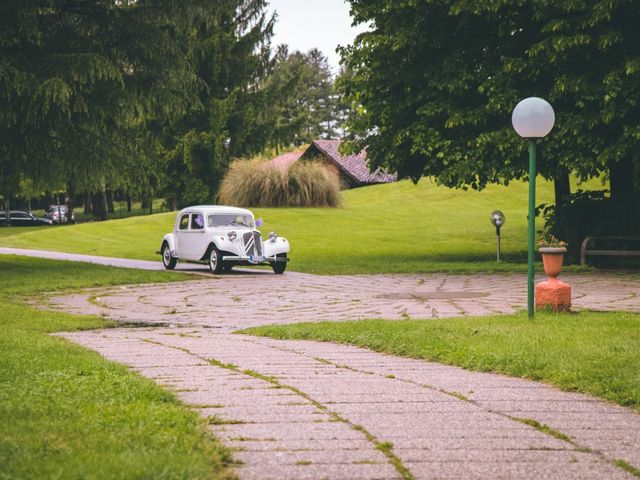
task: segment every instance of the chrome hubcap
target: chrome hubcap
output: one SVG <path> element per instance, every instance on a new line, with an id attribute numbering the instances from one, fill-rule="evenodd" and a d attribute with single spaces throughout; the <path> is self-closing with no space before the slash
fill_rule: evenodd
<path id="1" fill-rule="evenodd" d="M 212 250 L 210 256 L 210 265 L 212 270 L 215 270 L 217 266 L 218 260 L 218 256 L 216 251 L 214 250 Z"/>
<path id="2" fill-rule="evenodd" d="M 165 247 L 163 255 L 164 262 L 167 266 L 168 265 L 171 259 L 171 254 L 169 250 L 169 248 Z"/>

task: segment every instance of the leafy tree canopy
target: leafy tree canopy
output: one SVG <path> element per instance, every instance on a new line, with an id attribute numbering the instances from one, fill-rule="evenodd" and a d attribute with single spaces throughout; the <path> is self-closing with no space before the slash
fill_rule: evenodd
<path id="1" fill-rule="evenodd" d="M 348 128 L 359 137 L 351 146 L 355 150 L 366 147 L 371 162 L 397 170 L 400 175 L 417 181 L 423 175 L 434 175 L 443 185 L 481 189 L 488 183 L 505 183 L 527 176 L 526 145 L 511 128 L 511 112 L 519 100 L 532 95 L 546 98 L 556 110 L 556 127 L 542 143 L 544 153 L 538 169 L 545 177 L 559 179 L 571 170 L 583 178 L 604 174 L 610 176 L 612 195 L 629 196 L 640 184 L 638 145 L 640 138 L 640 39 L 636 30 L 640 19 L 640 3 L 632 0 L 492 0 L 480 2 L 469 0 L 350 0 L 352 17 L 372 28 L 358 36 L 353 45 L 342 49 L 343 62 L 351 73 L 340 80 L 340 86 L 355 109 Z"/>
<path id="2" fill-rule="evenodd" d="M 45 180 L 51 188 L 74 177 L 96 180 L 146 151 L 143 129 L 150 119 L 176 117 L 194 100 L 199 81 L 176 41 L 177 32 L 196 18 L 210 18 L 210 13 L 197 1 L 143 0 L 136 1 L 31 0 L 9 0 L 3 3 L 3 14 L 0 20 L 0 158 L 3 172 L 14 169 L 38 180 Z M 4 175 L 4 194 L 12 193 L 16 178 Z"/>

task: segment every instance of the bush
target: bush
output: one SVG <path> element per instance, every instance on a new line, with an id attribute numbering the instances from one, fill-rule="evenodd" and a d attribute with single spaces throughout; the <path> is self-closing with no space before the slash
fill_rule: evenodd
<path id="1" fill-rule="evenodd" d="M 286 171 L 278 169 L 257 159 L 236 161 L 232 164 L 220 187 L 219 202 L 223 204 L 251 207 L 336 207 L 340 204 L 340 191 L 338 178 L 329 172 L 318 162 L 296 162 Z"/>
<path id="2" fill-rule="evenodd" d="M 557 206 L 541 206 L 546 222 L 546 229 L 548 233 L 553 235 L 568 243 L 568 260 L 572 262 L 578 262 L 580 257 L 580 250 L 582 242 L 586 236 L 625 236 L 640 237 L 640 222 L 635 221 L 640 205 L 615 203 L 607 195 L 608 191 L 601 191 L 579 191 L 573 194 L 563 203 Z"/>

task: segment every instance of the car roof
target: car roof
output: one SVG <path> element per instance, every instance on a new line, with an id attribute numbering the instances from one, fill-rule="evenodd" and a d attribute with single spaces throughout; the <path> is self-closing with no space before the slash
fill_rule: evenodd
<path id="1" fill-rule="evenodd" d="M 253 216 L 253 213 L 249 210 L 237 207 L 228 206 L 220 205 L 197 205 L 184 208 L 179 213 L 180 216 L 184 213 L 195 211 L 200 211 L 206 215 L 209 214 L 225 214 L 242 215 L 244 214 Z"/>

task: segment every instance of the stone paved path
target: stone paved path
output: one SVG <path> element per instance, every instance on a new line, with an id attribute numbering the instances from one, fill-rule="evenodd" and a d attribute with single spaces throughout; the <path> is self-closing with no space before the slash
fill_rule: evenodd
<path id="1" fill-rule="evenodd" d="M 233 456 L 244 463 L 236 469 L 241 479 L 386 479 L 405 478 L 615 479 L 636 478 L 624 466 L 640 469 L 640 414 L 588 396 L 565 392 L 534 382 L 376 353 L 355 347 L 304 341 L 281 341 L 230 333 L 250 325 L 359 318 L 439 318 L 473 314 L 508 313 L 525 307 L 525 276 L 386 275 L 322 277 L 293 273 L 282 276 L 245 272 L 176 284 L 110 288 L 54 298 L 54 307 L 78 313 L 95 313 L 119 320 L 139 323 L 142 327 L 60 334 L 128 366 L 175 392 L 182 400 L 208 418 L 213 432 L 236 451 Z M 562 276 L 572 287 L 575 308 L 640 310 L 640 284 L 635 277 Z"/>
<path id="2" fill-rule="evenodd" d="M 107 315 L 111 318 L 128 322 L 151 322 L 175 325 L 193 325 L 213 327 L 226 331 L 258 325 L 304 321 L 341 320 L 372 318 L 402 319 L 407 318 L 438 318 L 515 312 L 526 308 L 526 275 L 448 275 L 444 274 L 394 275 L 321 276 L 291 272 L 281 276 L 255 272 L 234 274 L 166 285 L 156 285 L 102 289 L 54 299 L 54 305 L 69 311 Z M 562 279 L 572 284 L 574 308 L 588 308 L 598 310 L 622 310 L 640 312 L 640 281 L 638 277 L 622 276 L 563 275 Z"/>
<path id="3" fill-rule="evenodd" d="M 161 262 L 157 262 L 98 256 L 92 255 L 78 254 L 50 251 L 4 247 L 0 247 L 0 254 L 28 256 L 49 259 L 84 262 L 117 267 L 134 268 L 145 270 L 162 270 L 164 268 Z"/>
<path id="4" fill-rule="evenodd" d="M 386 275 L 321 277 L 290 272 L 282 276 L 240 273 L 169 285 L 119 287 L 54 298 L 55 306 L 72 312 L 95 313 L 119 320 L 155 326 L 64 334 L 67 338 L 96 350 L 112 360 L 124 363 L 176 392 L 181 399 L 210 419 L 212 431 L 235 450 L 235 457 L 245 463 L 237 469 L 241 479 L 391 479 L 409 475 L 418 478 L 532 478 L 635 478 L 616 464 L 617 460 L 640 469 L 640 414 L 584 395 L 570 393 L 529 381 L 385 355 L 349 346 L 297 341 L 280 341 L 230 333 L 241 327 L 263 324 L 360 318 L 430 318 L 514 311 L 525 307 L 525 276 Z M 566 276 L 562 277 L 574 287 L 574 304 L 580 308 L 640 310 L 639 283 L 635 277 Z"/>
<path id="5" fill-rule="evenodd" d="M 222 333 L 210 328 L 136 328 L 64 334 L 67 338 L 94 349 L 110 359 L 130 365 L 140 373 L 176 391 L 179 398 L 211 419 L 213 433 L 236 450 L 234 456 L 245 463 L 237 469 L 241 479 L 385 479 L 402 478 L 393 461 L 399 461 L 415 478 L 612 479 L 634 477 L 612 463 L 619 459 L 640 467 L 640 414 L 580 394 L 568 393 L 533 382 L 491 374 L 473 373 L 454 367 L 384 355 L 349 346 L 300 341 L 283 341 Z M 536 421 L 568 436 L 562 440 L 521 422 Z M 379 449 L 380 445 L 393 445 L 388 457 Z"/>

